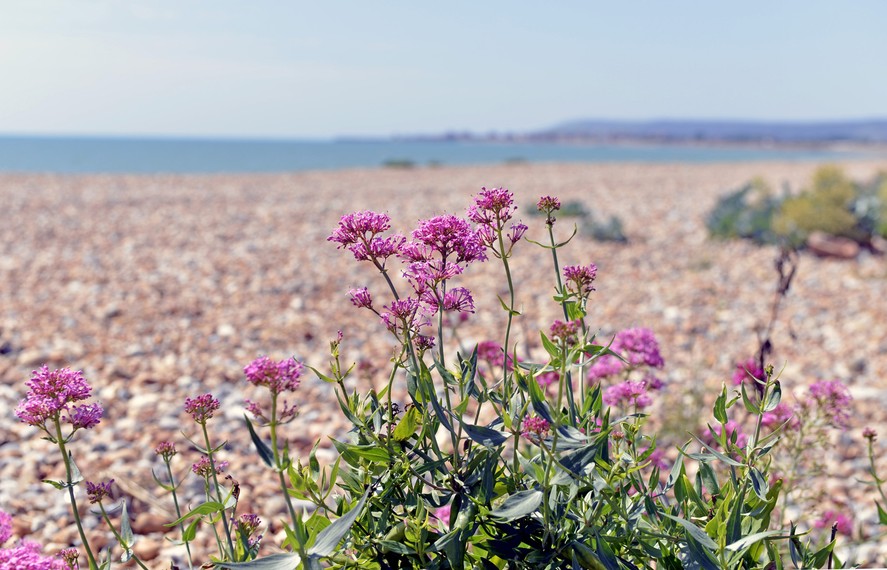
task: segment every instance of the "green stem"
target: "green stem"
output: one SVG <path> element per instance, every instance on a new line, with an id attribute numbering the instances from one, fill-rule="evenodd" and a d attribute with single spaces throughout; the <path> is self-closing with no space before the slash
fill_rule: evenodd
<path id="1" fill-rule="evenodd" d="M 87 540 L 80 517 L 74 493 L 74 484 L 72 481 L 72 471 L 71 460 L 65 445 L 65 440 L 62 433 L 60 421 L 58 417 L 54 417 L 54 422 L 56 433 L 54 437 L 58 445 L 64 461 L 66 472 L 66 478 L 67 488 L 74 518 L 85 551 L 87 555 L 90 570 L 98 570 L 98 565 Z"/>
<path id="2" fill-rule="evenodd" d="M 274 464 L 276 466 L 281 487 L 293 525 L 295 528 L 297 518 L 291 499 L 283 472 L 284 467 L 282 464 L 278 448 L 278 439 L 277 428 L 278 424 L 277 417 L 277 407 L 278 393 L 272 391 L 271 395 L 272 399 L 271 412 L 271 417 L 269 425 Z"/>
<path id="3" fill-rule="evenodd" d="M 206 424 L 202 423 L 201 425 L 206 446 L 207 455 L 210 462 L 210 469 L 217 500 L 222 506 L 222 519 L 223 527 L 226 537 L 229 549 L 229 558 L 233 561 L 235 551 L 231 537 L 225 505 L 225 501 L 221 493 L 221 487 L 219 483 L 215 466 L 214 456 L 210 442 Z"/>
<path id="4" fill-rule="evenodd" d="M 181 512 L 177 497 L 176 489 L 177 485 L 171 468 L 169 460 L 165 460 L 171 488 L 171 492 L 177 519 L 181 519 Z M 184 522 L 179 524 L 182 534 L 188 557 L 188 561 L 189 569 L 193 569 L 193 564 L 189 541 L 184 540 L 185 530 Z"/>
<path id="5" fill-rule="evenodd" d="M 125 543 L 110 519 L 102 503 L 100 501 L 98 504 L 103 518 L 115 537 L 118 543 L 125 551 L 132 551 L 132 545 Z M 142 562 L 136 554 L 133 552 L 131 557 L 139 566 L 145 570 L 149 570 Z"/>

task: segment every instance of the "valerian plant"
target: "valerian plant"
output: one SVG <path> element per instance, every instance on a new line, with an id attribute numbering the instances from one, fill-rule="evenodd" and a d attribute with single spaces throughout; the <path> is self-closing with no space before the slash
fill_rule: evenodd
<path id="1" fill-rule="evenodd" d="M 771 470 L 773 453 L 791 433 L 791 421 L 770 421 L 781 409 L 782 386 L 770 366 L 718 395 L 705 433 L 674 449 L 662 450 L 647 425 L 647 409 L 664 384 L 655 374 L 664 364 L 653 330 L 636 327 L 599 341 L 589 317 L 598 273 L 594 264 L 560 266 L 559 253 L 577 233 L 562 237 L 555 221 L 561 201 L 549 195 L 537 201 L 548 239 L 528 241 L 510 190 L 483 188 L 463 216 L 443 215 L 420 221 L 409 235 L 392 233 L 389 215 L 366 211 L 344 215 L 328 239 L 379 274 L 380 286 L 352 288 L 350 298 L 396 346 L 384 388 L 349 389 L 353 367 L 342 364 L 343 334 L 334 338 L 327 370 L 310 369 L 331 388 L 350 429 L 347 437 L 332 441 L 339 458 L 325 467 L 315 457 L 320 441 L 304 459 L 291 456 L 283 429 L 299 412 L 288 396 L 298 389 L 305 366 L 293 359 L 258 358 L 243 369 L 247 382 L 268 392 L 262 401 L 246 401 L 245 428 L 259 456 L 280 486 L 289 517 L 280 521 L 285 536 L 279 553 L 259 558 L 263 524 L 257 513 L 238 513 L 239 485 L 221 458 L 225 443 L 212 440 L 209 427 L 220 402 L 208 393 L 186 399 L 184 410 L 195 424 L 183 432 L 199 455 L 190 472 L 202 481 L 203 496 L 184 513 L 172 460 L 179 454 L 172 442 L 159 442 L 155 450 L 166 469 L 155 481 L 170 494 L 178 517 L 170 523 L 187 551 L 189 569 L 196 567 L 191 547 L 199 529 L 211 534 L 217 549 L 203 567 L 263 570 L 338 568 L 490 569 L 745 568 L 822 567 L 833 562 L 834 540 L 819 548 L 811 547 L 793 523 L 786 529 L 777 513 L 784 484 Z M 98 404 L 72 404 L 89 398 L 90 389 L 80 373 L 40 369 L 16 414 L 59 446 L 67 476 L 53 486 L 67 490 L 79 529 L 75 487 L 84 480 L 67 448 L 77 430 L 94 427 L 102 413 Z M 540 353 L 520 353 L 514 325 L 521 306 L 510 261 L 523 247 L 543 247 L 551 253 L 553 300 L 562 316 L 539 331 Z M 469 347 L 454 333 L 463 316 L 480 309 L 459 277 L 476 263 L 498 263 L 507 292 L 498 298 L 502 326 L 496 337 Z M 127 562 L 145 566 L 134 553 L 125 500 L 117 527 L 104 503 L 111 493 L 111 482 L 86 483 L 86 494 L 109 526 Z M 110 557 L 100 564 L 80 528 L 82 546 L 90 569 L 110 567 Z M 742 433 L 732 415 L 742 408 L 749 419 L 748 433 Z M 79 553 L 70 550 L 55 561 L 76 569 Z M 820 388 L 822 402 L 837 393 Z"/>

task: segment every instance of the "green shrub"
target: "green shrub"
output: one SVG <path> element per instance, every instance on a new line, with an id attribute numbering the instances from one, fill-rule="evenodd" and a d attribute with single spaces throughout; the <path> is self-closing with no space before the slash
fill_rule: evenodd
<path id="1" fill-rule="evenodd" d="M 794 243 L 802 243 L 813 231 L 821 231 L 832 235 L 850 238 L 856 241 L 867 241 L 863 231 L 858 226 L 857 219 L 851 209 L 859 193 L 855 184 L 847 178 L 841 169 L 833 166 L 827 166 L 819 168 L 814 175 L 812 188 L 784 201 L 780 210 L 773 220 L 773 229 L 776 234 L 785 238 Z"/>
<path id="2" fill-rule="evenodd" d="M 782 201 L 762 179 L 755 179 L 740 189 L 721 198 L 706 220 L 707 228 L 712 236 L 722 238 L 741 238 L 750 239 L 758 243 L 776 243 L 779 239 L 772 229 L 773 218 L 781 205 Z"/>

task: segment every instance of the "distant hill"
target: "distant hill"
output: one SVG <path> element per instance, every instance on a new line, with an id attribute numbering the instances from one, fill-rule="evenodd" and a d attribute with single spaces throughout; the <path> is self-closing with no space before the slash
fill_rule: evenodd
<path id="1" fill-rule="evenodd" d="M 836 142 L 881 143 L 887 142 L 887 119 L 810 122 L 773 122 L 757 121 L 685 120 L 620 121 L 600 120 L 575 120 L 566 122 L 551 128 L 527 134 L 521 138 L 538 141 L 584 139 L 598 141 L 617 141 L 624 140 L 670 142 L 739 142 L 805 143 L 832 143 Z"/>

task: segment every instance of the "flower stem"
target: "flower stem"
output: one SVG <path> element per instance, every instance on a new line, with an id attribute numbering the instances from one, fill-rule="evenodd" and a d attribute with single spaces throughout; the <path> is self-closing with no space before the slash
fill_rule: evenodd
<path id="1" fill-rule="evenodd" d="M 209 435 L 205 423 L 201 423 L 207 453 L 210 463 L 210 470 L 214 485 L 217 500 L 222 506 L 222 511 L 221 515 L 223 526 L 227 541 L 229 550 L 229 556 L 233 561 L 234 549 L 227 518 L 225 505 L 225 501 L 221 493 L 221 487 L 218 480 L 212 448 L 210 442 Z"/>
<path id="2" fill-rule="evenodd" d="M 278 448 L 278 441 L 277 428 L 278 424 L 277 417 L 277 407 L 278 393 L 272 391 L 271 396 L 272 396 L 271 417 L 269 425 L 274 463 L 276 467 L 281 487 L 293 525 L 296 526 L 297 516 L 294 509 L 283 472 L 284 467 L 281 461 Z"/>
<path id="3" fill-rule="evenodd" d="M 169 460 L 165 460 L 170 483 L 172 497 L 174 504 L 177 519 L 181 519 L 181 512 L 177 497 L 176 489 L 177 485 L 173 474 Z M 182 532 L 183 541 L 185 545 L 188 557 L 188 561 L 189 569 L 193 569 L 193 564 L 189 541 L 184 539 L 185 532 L 184 521 L 179 525 Z"/>
<path id="4" fill-rule="evenodd" d="M 102 517 L 114 535 L 118 543 L 125 551 L 132 551 L 132 545 L 126 544 L 114 526 L 100 500 L 98 504 L 101 512 Z M 149 570 L 142 562 L 137 555 L 133 553 L 132 558 L 139 566 L 145 570 Z"/>
<path id="5" fill-rule="evenodd" d="M 62 433 L 60 421 L 58 417 L 54 417 L 54 422 L 56 433 L 54 437 L 58 445 L 64 461 L 66 472 L 66 484 L 74 518 L 85 551 L 87 555 L 90 570 L 98 570 L 98 565 L 87 540 L 80 517 L 74 493 L 74 482 L 72 482 L 72 470 L 71 459 L 65 445 L 65 440 Z"/>

